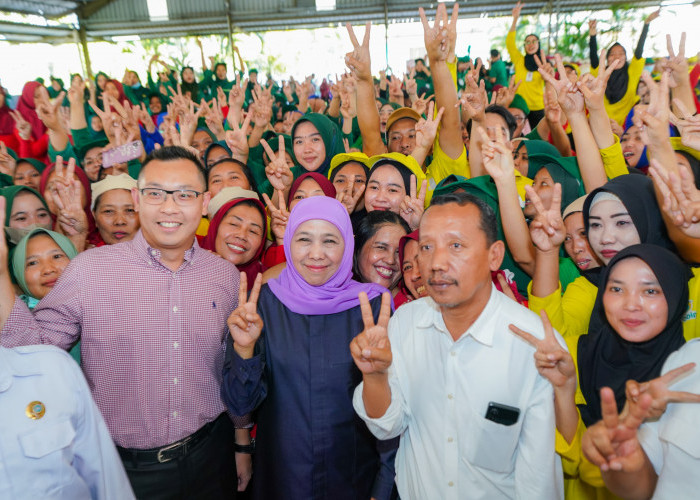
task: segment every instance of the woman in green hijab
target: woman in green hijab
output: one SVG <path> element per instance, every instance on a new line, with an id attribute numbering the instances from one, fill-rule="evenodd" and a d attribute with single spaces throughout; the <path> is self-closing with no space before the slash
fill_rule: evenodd
<path id="1" fill-rule="evenodd" d="M 291 132 L 294 156 L 298 164 L 292 170 L 295 179 L 300 175 L 306 172 L 316 172 L 327 177 L 328 172 L 332 158 L 337 154 L 345 152 L 342 140 L 342 134 L 337 125 L 324 115 L 316 113 L 308 113 L 299 118 L 294 125 Z"/>
<path id="2" fill-rule="evenodd" d="M 51 229 L 53 222 L 47 204 L 41 195 L 33 189 L 25 186 L 9 186 L 0 189 L 0 195 L 6 199 L 5 218 L 5 231 L 11 244 L 17 244 L 20 239 L 26 235 L 28 231 L 36 227 L 42 227 L 47 229 Z"/>
<path id="3" fill-rule="evenodd" d="M 17 160 L 14 175 L 14 184 L 25 186 L 38 190 L 40 182 L 40 177 L 46 166 L 43 162 L 32 158 L 21 158 Z"/>
<path id="4" fill-rule="evenodd" d="M 50 230 L 42 228 L 35 228 L 22 238 L 10 254 L 9 260 L 12 276 L 22 292 L 21 298 L 30 309 L 34 309 L 41 299 L 47 295 L 54 286 L 69 263 L 78 253 L 69 239 L 65 236 Z M 77 342 L 70 351 L 71 356 L 80 364 L 80 349 Z"/>

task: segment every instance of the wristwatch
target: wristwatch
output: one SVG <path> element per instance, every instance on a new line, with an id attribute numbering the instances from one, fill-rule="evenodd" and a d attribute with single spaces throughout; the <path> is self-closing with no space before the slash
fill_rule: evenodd
<path id="1" fill-rule="evenodd" d="M 256 439 L 252 438 L 250 444 L 246 445 L 235 443 L 234 446 L 235 453 L 254 454 L 255 450 L 255 440 Z"/>

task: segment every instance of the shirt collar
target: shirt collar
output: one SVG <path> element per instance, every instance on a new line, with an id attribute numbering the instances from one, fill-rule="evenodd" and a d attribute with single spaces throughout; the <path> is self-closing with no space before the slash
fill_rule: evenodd
<path id="1" fill-rule="evenodd" d="M 143 235 L 142 231 L 139 229 L 135 236 L 132 240 L 132 244 L 139 254 L 143 256 L 147 260 L 153 261 L 160 264 L 161 251 L 150 246 Z M 193 245 L 185 252 L 184 257 L 185 262 L 189 262 L 194 258 L 196 250 L 200 248 L 196 235 L 194 238 Z"/>
<path id="2" fill-rule="evenodd" d="M 489 346 L 493 344 L 494 330 L 491 323 L 497 311 L 499 298 L 498 291 L 492 283 L 490 296 L 486 305 L 476 320 L 457 341 L 458 342 L 469 335 L 482 344 Z M 443 333 L 450 335 L 445 324 L 440 308 L 431 297 L 424 299 L 430 308 L 430 313 L 422 316 L 417 321 L 416 326 L 420 328 L 434 328 Z"/>
<path id="3" fill-rule="evenodd" d="M 0 347 L 0 392 L 3 392 L 9 389 L 12 384 L 13 377 L 19 377 L 37 375 L 41 373 L 40 367 L 25 363 L 17 363 L 18 359 L 10 349 L 4 347 Z"/>

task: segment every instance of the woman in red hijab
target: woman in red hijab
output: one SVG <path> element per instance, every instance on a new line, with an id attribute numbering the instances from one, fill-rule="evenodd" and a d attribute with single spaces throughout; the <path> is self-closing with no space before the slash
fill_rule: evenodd
<path id="1" fill-rule="evenodd" d="M 236 198 L 223 205 L 215 214 L 209 226 L 208 232 L 202 244 L 203 248 L 214 252 L 235 265 L 239 271 L 246 274 L 249 283 L 253 283 L 258 273 L 262 273 L 264 269 L 260 260 L 265 246 L 267 229 L 265 207 L 259 200 L 252 198 Z"/>
<path id="2" fill-rule="evenodd" d="M 25 157 L 34 158 L 41 161 L 46 161 L 49 140 L 46 126 L 39 117 L 36 110 L 40 99 L 44 98 L 48 100 L 48 91 L 42 84 L 36 81 L 26 82 L 23 88 L 22 93 L 16 107 L 16 112 L 14 115 L 16 123 L 16 135 L 18 142 L 18 152 L 20 157 Z M 31 127 L 31 132 L 25 131 L 24 125 Z"/>

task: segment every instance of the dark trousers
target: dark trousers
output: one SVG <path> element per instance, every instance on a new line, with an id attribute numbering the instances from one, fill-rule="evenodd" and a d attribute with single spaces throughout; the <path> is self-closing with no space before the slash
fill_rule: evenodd
<path id="1" fill-rule="evenodd" d="M 164 463 L 141 465 L 128 458 L 122 460 L 136 497 L 141 500 L 179 500 L 200 499 L 204 500 L 235 499 L 238 485 L 234 450 L 235 436 L 235 429 L 233 424 L 225 413 L 215 421 L 210 434 L 199 443 L 183 457 Z"/>
<path id="2" fill-rule="evenodd" d="M 540 121 L 545 117 L 544 109 L 540 110 L 530 110 L 530 111 L 527 117 L 528 121 L 530 125 L 531 129 L 535 129 Z M 546 141 L 548 138 L 541 138 Z"/>

